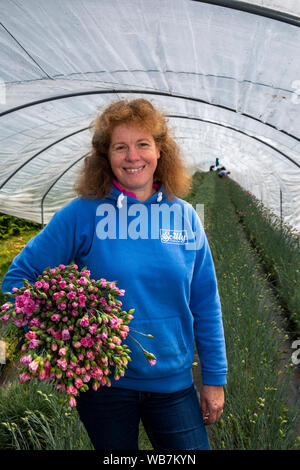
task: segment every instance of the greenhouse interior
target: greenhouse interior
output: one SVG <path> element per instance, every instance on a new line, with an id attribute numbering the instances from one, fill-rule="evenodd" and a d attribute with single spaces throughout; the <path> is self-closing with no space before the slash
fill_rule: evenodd
<path id="1" fill-rule="evenodd" d="M 296 0 L 51 0 L 0 0 L 0 171 L 0 280 L 4 277 L 14 259 L 34 236 L 46 227 L 60 209 L 75 200 L 74 182 L 90 151 L 94 120 L 112 102 L 145 98 L 166 116 L 169 128 L 181 151 L 186 168 L 193 181 L 193 188 L 185 198 L 191 205 L 204 205 L 202 222 L 210 244 L 220 291 L 229 371 L 225 394 L 224 413 L 217 423 L 207 427 L 211 448 L 217 450 L 300 449 L 299 394 L 300 368 L 300 258 L 299 247 L 300 223 L 300 2 Z M 16 365 L 20 354 L 15 327 L 5 329 L 4 321 L 0 328 L 3 358 L 0 363 L 0 449 L 91 450 L 93 446 L 77 414 L 46 381 L 31 381 L 20 385 Z M 146 450 L 154 449 L 141 422 L 139 448 Z M 193 364 L 195 383 L 202 381 L 197 358 Z M 230 172 L 225 178 L 217 178 L 222 168 Z M 3 292 L 0 302 L 5 305 L 10 301 Z"/>

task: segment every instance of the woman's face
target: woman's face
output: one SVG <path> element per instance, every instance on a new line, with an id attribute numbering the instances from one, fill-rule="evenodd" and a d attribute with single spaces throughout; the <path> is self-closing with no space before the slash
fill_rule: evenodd
<path id="1" fill-rule="evenodd" d="M 120 124 L 113 129 L 111 136 L 111 140 L 108 155 L 112 170 L 117 180 L 124 189 L 135 193 L 138 200 L 143 202 L 152 195 L 153 176 L 157 165 L 157 161 L 160 157 L 160 153 L 152 135 L 133 124 Z"/>

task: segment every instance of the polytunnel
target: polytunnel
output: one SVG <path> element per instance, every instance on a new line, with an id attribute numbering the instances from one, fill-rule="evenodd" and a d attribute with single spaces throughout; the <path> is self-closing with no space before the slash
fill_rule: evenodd
<path id="1" fill-rule="evenodd" d="M 116 99 L 144 97 L 160 108 L 167 115 L 190 172 L 208 169 L 217 160 L 229 170 L 232 178 L 300 232 L 300 63 L 299 56 L 300 34 L 300 2 L 296 0 L 220 1 L 161 0 L 0 0 L 0 141 L 0 212 L 46 224 L 57 209 L 75 197 L 73 186 L 76 174 L 89 150 L 91 138 L 90 124 L 101 109 Z"/>

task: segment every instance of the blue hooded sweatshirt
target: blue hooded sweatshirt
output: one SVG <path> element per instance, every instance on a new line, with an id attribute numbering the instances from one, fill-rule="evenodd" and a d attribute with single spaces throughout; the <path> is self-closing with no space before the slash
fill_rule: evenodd
<path id="1" fill-rule="evenodd" d="M 76 198 L 56 212 L 44 229 L 28 242 L 20 254 L 15 257 L 2 283 L 2 292 L 11 292 L 13 287 L 22 287 L 24 278 L 33 284 L 45 268 L 75 262 L 80 269 L 86 266 L 90 271 L 90 277 L 96 279 L 104 278 L 110 281 L 116 281 L 119 288 L 125 290 L 125 296 L 121 298 L 124 310 L 135 309 L 134 318 L 130 323 L 131 334 L 149 351 L 156 355 L 157 363 L 152 367 L 134 340 L 128 335 L 125 341 L 131 351 L 131 358 L 124 376 L 117 380 L 111 378 L 112 386 L 151 392 L 170 393 L 185 389 L 192 384 L 192 367 L 195 343 L 201 364 L 202 383 L 208 385 L 226 385 L 227 362 L 220 301 L 212 256 L 203 227 L 197 213 L 189 203 L 178 198 L 171 200 L 165 197 L 163 188 L 143 203 L 113 186 L 110 195 L 105 199 Z M 149 338 L 137 334 L 133 329 L 155 337 Z"/>

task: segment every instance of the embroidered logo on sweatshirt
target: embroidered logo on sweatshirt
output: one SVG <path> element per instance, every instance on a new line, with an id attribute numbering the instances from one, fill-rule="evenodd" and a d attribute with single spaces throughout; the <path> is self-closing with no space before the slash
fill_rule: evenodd
<path id="1" fill-rule="evenodd" d="M 188 242 L 187 235 L 187 231 L 185 230 L 178 230 L 160 229 L 160 238 L 162 243 L 177 244 L 185 244 Z"/>

